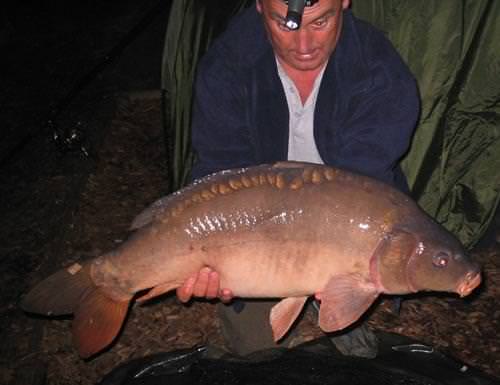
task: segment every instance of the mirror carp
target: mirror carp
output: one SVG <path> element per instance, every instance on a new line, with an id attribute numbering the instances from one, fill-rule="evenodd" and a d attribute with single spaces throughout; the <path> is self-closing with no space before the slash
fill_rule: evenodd
<path id="1" fill-rule="evenodd" d="M 401 295 L 423 291 L 454 292 L 461 296 L 469 295 L 481 282 L 480 267 L 469 258 L 458 240 L 422 210 L 410 197 L 387 185 L 371 178 L 328 166 L 295 162 L 280 162 L 245 168 L 222 171 L 197 180 L 190 185 L 157 201 L 136 217 L 131 226 L 133 234 L 116 249 L 89 261 L 74 264 L 53 274 L 34 287 L 24 298 L 21 305 L 25 311 L 50 316 L 73 314 L 73 340 L 82 358 L 92 356 L 107 347 L 117 337 L 132 301 L 144 301 L 177 288 L 190 276 L 207 265 L 219 273 L 221 286 L 232 290 L 235 296 L 251 298 L 284 298 L 271 309 L 270 320 L 276 342 L 284 336 L 300 313 L 308 297 L 314 295 L 321 299 L 319 327 L 326 332 L 341 330 L 356 321 L 382 293 Z"/>

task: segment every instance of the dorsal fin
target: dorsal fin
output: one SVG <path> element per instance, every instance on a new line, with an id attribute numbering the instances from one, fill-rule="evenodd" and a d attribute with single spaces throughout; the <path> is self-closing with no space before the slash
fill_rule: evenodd
<path id="1" fill-rule="evenodd" d="M 132 222 L 130 226 L 129 230 L 136 230 L 140 228 L 145 226 L 154 221 L 154 219 L 164 214 L 169 204 L 174 198 L 172 195 L 168 195 L 159 199 L 153 203 L 136 216 Z"/>

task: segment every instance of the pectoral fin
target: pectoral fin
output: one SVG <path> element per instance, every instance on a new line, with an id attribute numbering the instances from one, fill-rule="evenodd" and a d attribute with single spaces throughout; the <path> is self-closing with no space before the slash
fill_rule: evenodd
<path id="1" fill-rule="evenodd" d="M 148 301 L 153 298 L 161 295 L 177 287 L 177 284 L 167 283 L 165 284 L 161 284 L 154 287 L 148 292 L 135 300 L 138 303 L 142 305 Z"/>
<path id="2" fill-rule="evenodd" d="M 290 297 L 282 300 L 271 309 L 270 316 L 270 322 L 272 327 L 274 340 L 277 341 L 283 337 L 292 325 L 300 313 L 308 297 L 304 296 L 302 297 Z"/>
<path id="3" fill-rule="evenodd" d="M 319 325 L 322 330 L 326 332 L 330 332 L 340 330 L 348 326 L 357 320 L 372 304 L 377 297 L 379 293 L 374 284 L 368 281 L 359 274 L 347 274 L 345 275 L 335 276 L 331 278 L 325 288 L 321 293 L 321 303 L 319 315 Z"/>

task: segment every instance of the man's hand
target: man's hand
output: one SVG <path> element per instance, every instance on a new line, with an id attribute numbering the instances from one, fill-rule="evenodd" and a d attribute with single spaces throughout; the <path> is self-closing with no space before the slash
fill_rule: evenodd
<path id="1" fill-rule="evenodd" d="M 204 267 L 197 273 L 189 277 L 184 283 L 184 284 L 177 289 L 176 293 L 179 300 L 184 303 L 189 301 L 193 297 L 202 297 L 209 299 L 219 298 L 222 302 L 226 303 L 231 301 L 233 297 L 232 291 L 228 289 L 220 289 L 220 278 L 217 272 L 208 267 Z"/>

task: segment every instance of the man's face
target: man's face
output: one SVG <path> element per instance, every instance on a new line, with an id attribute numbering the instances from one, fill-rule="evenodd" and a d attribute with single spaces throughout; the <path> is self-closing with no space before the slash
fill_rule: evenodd
<path id="1" fill-rule="evenodd" d="M 312 6 L 305 7 L 300 28 L 294 31 L 288 29 L 285 25 L 285 19 L 287 11 L 287 4 L 281 0 L 259 0 L 257 4 L 257 11 L 262 14 L 267 32 L 275 53 L 283 65 L 292 69 L 302 71 L 313 71 L 322 67 L 327 61 L 337 44 L 342 24 L 342 11 L 349 6 L 350 0 L 320 0 Z"/>

